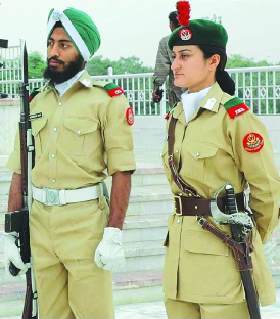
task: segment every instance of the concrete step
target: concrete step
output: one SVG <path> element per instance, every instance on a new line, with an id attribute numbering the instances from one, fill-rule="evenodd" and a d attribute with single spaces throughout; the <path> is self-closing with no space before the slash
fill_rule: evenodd
<path id="1" fill-rule="evenodd" d="M 157 240 L 153 241 L 151 240 L 141 242 L 131 242 L 125 243 L 126 266 L 123 272 L 147 271 L 150 270 L 158 270 L 162 269 L 163 265 L 165 251 L 165 247 L 163 245 L 164 240 Z"/>
<path id="2" fill-rule="evenodd" d="M 154 193 L 150 194 L 145 194 L 131 195 L 128 209 L 127 216 L 138 215 L 154 215 L 158 214 L 161 215 L 166 214 L 170 214 L 173 208 L 172 197 L 170 192 L 163 194 Z"/>
<path id="3" fill-rule="evenodd" d="M 164 172 L 164 169 L 161 167 L 154 167 L 151 165 L 147 165 L 145 166 L 139 167 L 133 175 L 132 178 L 132 183 L 133 187 L 137 185 L 163 185 L 168 184 L 168 182 Z"/>
<path id="4" fill-rule="evenodd" d="M 3 195 L 7 195 L 8 193 L 9 188 L 11 179 L 11 172 L 9 170 L 0 167 L 0 196 Z"/>
<path id="5" fill-rule="evenodd" d="M 141 241 L 144 242 L 148 240 L 158 241 L 160 244 L 164 241 L 167 231 L 167 226 L 168 214 L 163 215 L 156 214 L 156 216 L 144 216 L 140 217 L 136 215 L 137 216 L 127 216 L 125 220 L 124 226 L 123 239 L 125 244 L 131 242 Z"/>

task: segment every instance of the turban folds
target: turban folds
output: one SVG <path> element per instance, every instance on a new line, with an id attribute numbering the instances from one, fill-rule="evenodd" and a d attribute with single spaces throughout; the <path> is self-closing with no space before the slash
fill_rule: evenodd
<path id="1" fill-rule="evenodd" d="M 57 21 L 60 21 L 63 27 L 68 35 L 72 40 L 83 57 L 85 61 L 88 61 L 93 54 L 97 51 L 100 45 L 100 35 L 98 30 L 91 17 L 86 13 L 80 10 L 73 8 L 67 8 L 63 10 L 52 9 L 49 14 L 48 21 L 48 38 L 49 38 Z"/>

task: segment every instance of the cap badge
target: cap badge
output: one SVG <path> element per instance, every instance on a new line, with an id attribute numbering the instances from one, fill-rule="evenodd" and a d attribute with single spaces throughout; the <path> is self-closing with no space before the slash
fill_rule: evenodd
<path id="1" fill-rule="evenodd" d="M 179 31 L 179 35 L 182 40 L 190 40 L 192 36 L 192 34 L 191 30 L 187 28 L 184 28 Z"/>

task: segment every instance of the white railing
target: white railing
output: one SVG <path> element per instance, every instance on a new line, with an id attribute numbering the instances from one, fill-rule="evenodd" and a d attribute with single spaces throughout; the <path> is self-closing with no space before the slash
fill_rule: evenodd
<path id="1" fill-rule="evenodd" d="M 236 95 L 245 101 L 252 109 L 255 114 L 260 115 L 280 115 L 280 66 L 268 66 L 266 67 L 256 67 L 233 69 L 229 69 L 228 71 L 236 83 Z M 103 80 L 113 82 L 124 88 L 129 101 L 133 107 L 136 115 L 141 116 L 155 116 L 164 114 L 170 107 L 164 94 L 161 104 L 151 103 L 152 83 L 152 73 L 145 73 L 143 74 L 132 74 L 116 75 L 96 76 L 92 77 L 97 80 Z M 0 81 L 0 92 L 7 93 L 13 98 L 17 98 L 17 89 L 19 82 L 18 80 Z M 36 87 L 41 87 L 44 82 L 42 79 L 30 79 L 30 92 Z M 164 91 L 166 91 L 164 86 Z"/>

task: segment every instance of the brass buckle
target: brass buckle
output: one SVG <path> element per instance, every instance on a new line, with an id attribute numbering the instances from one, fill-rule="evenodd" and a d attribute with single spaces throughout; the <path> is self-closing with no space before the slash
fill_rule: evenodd
<path id="1" fill-rule="evenodd" d="M 175 214 L 178 216 L 182 216 L 182 201 L 181 196 L 177 195 L 174 195 L 175 209 Z M 177 212 L 176 200 L 175 200 L 177 197 L 179 204 L 180 212 Z"/>

